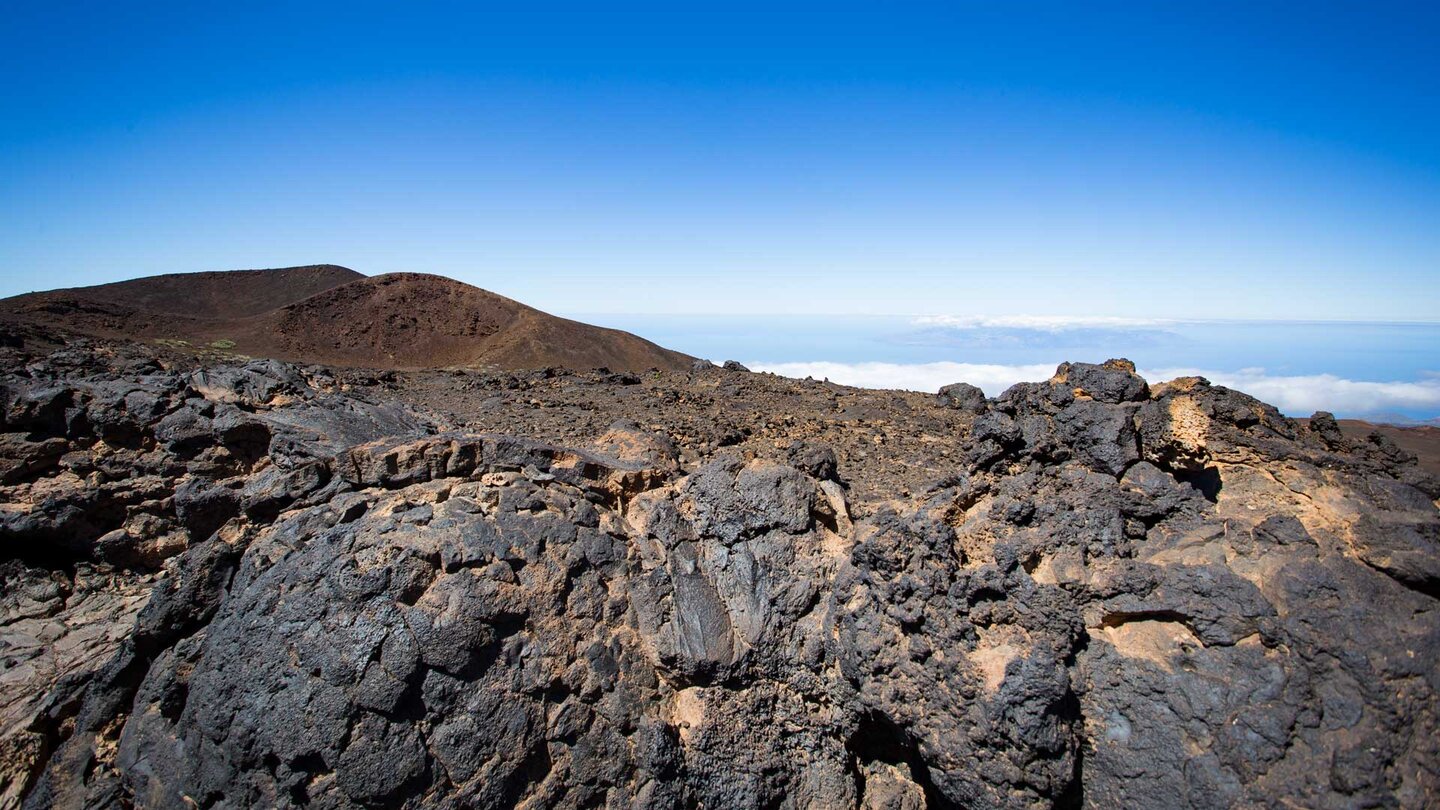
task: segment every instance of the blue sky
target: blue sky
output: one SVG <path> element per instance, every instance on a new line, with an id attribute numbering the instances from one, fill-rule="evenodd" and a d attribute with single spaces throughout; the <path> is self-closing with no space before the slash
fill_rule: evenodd
<path id="1" fill-rule="evenodd" d="M 526 4 L 522 12 L 475 4 L 117 3 L 9 3 L 0 33 L 0 295 L 168 272 L 335 262 L 364 272 L 427 271 L 453 276 L 552 311 L 571 313 L 896 313 L 1213 318 L 1436 320 L 1440 312 L 1440 7 L 1433 3 L 817 4 Z"/>

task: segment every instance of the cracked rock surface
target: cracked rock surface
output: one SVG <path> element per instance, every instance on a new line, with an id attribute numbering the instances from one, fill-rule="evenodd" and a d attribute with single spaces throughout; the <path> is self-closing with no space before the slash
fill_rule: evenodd
<path id="1" fill-rule="evenodd" d="M 1063 364 L 1054 378 L 987 400 L 960 386 L 939 396 L 853 389 L 719 368 L 656 374 L 455 371 L 375 374 L 264 361 L 183 360 L 136 347 L 81 343 L 46 355 L 8 349 L 0 382 L 0 807 L 704 807 L 708 808 L 1418 807 L 1440 795 L 1440 520 L 1437 483 L 1391 442 L 1349 440 L 1321 416 L 1302 426 L 1252 398 L 1193 378 L 1147 385 L 1125 361 Z"/>

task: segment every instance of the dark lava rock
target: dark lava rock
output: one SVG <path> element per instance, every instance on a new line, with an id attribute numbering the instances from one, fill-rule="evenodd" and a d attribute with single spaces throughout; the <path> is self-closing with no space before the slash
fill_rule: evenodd
<path id="1" fill-rule="evenodd" d="M 1309 430 L 1317 435 L 1329 448 L 1334 449 L 1344 446 L 1345 440 L 1340 428 L 1333 414 L 1323 411 L 1317 411 L 1309 419 L 1308 426 Z"/>
<path id="2" fill-rule="evenodd" d="M 791 465 L 818 480 L 839 481 L 837 456 L 831 448 L 801 441 L 791 442 L 786 454 L 787 460 Z"/>
<path id="3" fill-rule="evenodd" d="M 984 392 L 977 387 L 966 383 L 955 383 L 942 387 L 939 391 L 938 395 L 942 403 L 949 407 L 972 413 L 979 413 L 984 411 L 987 404 Z"/>
<path id="4" fill-rule="evenodd" d="M 955 388 L 970 418 L 921 399 L 907 417 L 898 393 L 850 394 L 838 386 L 796 383 L 766 409 L 733 417 L 755 435 L 722 442 L 683 409 L 769 382 L 684 373 L 631 385 L 560 372 L 510 377 L 521 398 L 559 409 L 572 385 L 626 402 L 636 417 L 596 421 L 584 448 L 460 426 L 400 404 L 407 377 L 361 384 L 364 374 L 263 363 L 169 371 L 133 348 L 113 353 L 73 346 L 0 375 L 0 627 L 0 806 L 53 807 L 1038 807 L 1429 806 L 1440 788 L 1440 515 L 1406 454 L 1381 444 L 1339 441 L 1320 416 L 1306 430 L 1259 401 L 1195 378 L 1148 386 L 1127 363 L 1063 364 L 1052 381 L 1015 386 L 988 406 Z M 895 488 L 857 502 L 851 474 L 895 449 L 939 445 L 948 468 L 921 495 Z M 862 438 L 847 445 L 794 416 L 807 408 Z M 449 382 L 488 397 L 511 389 L 450 374 Z M 562 418 L 588 420 L 597 402 L 581 398 Z"/>
<path id="5" fill-rule="evenodd" d="M 1055 381 L 1070 386 L 1077 396 L 1087 396 L 1100 402 L 1111 403 L 1129 402 L 1144 399 L 1148 392 L 1146 382 L 1136 374 L 1134 363 L 1123 359 L 1111 359 L 1100 365 L 1084 363 L 1064 363 L 1057 369 Z"/>

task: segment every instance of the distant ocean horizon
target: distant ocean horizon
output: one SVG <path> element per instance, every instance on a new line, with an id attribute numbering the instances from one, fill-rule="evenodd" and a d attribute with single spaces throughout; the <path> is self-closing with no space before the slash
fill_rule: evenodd
<path id="1" fill-rule="evenodd" d="M 1325 409 L 1341 417 L 1403 424 L 1440 423 L 1440 322 L 1186 320 L 1107 318 L 906 316 L 654 315 L 576 314 L 567 317 L 629 331 L 669 348 L 718 362 L 732 358 L 755 370 L 802 378 L 809 376 L 861 387 L 933 391 L 950 382 L 970 382 L 994 397 L 1015 382 L 1047 379 L 1063 361 L 1099 362 L 1114 357 L 1128 358 L 1150 382 L 1196 374 L 1256 396 L 1295 418 Z"/>

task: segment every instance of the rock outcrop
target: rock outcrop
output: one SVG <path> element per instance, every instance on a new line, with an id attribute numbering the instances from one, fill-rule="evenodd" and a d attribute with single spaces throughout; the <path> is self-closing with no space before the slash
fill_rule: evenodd
<path id="1" fill-rule="evenodd" d="M 263 363 L 165 369 L 140 352 L 80 347 L 14 364 L 0 380 L 4 432 L 0 708 L 1 807 L 1035 807 L 1428 806 L 1440 790 L 1440 521 L 1437 483 L 1390 443 L 1354 443 L 1317 420 L 1304 428 L 1253 398 L 1193 378 L 1148 386 L 1127 363 L 1065 364 L 1050 382 L 1017 386 L 994 400 L 928 404 L 958 427 L 942 440 L 950 468 L 928 486 L 875 498 L 848 484 L 847 458 L 808 438 L 759 448 L 737 438 L 703 445 L 637 420 L 613 424 L 576 446 L 470 429 L 461 416 L 407 405 L 384 379 L 368 386 L 324 368 Z M 691 392 L 740 372 L 697 368 L 656 382 L 657 391 Z M 794 397 L 832 402 L 833 386 L 796 383 Z M 628 393 L 648 381 L 601 380 Z"/>

